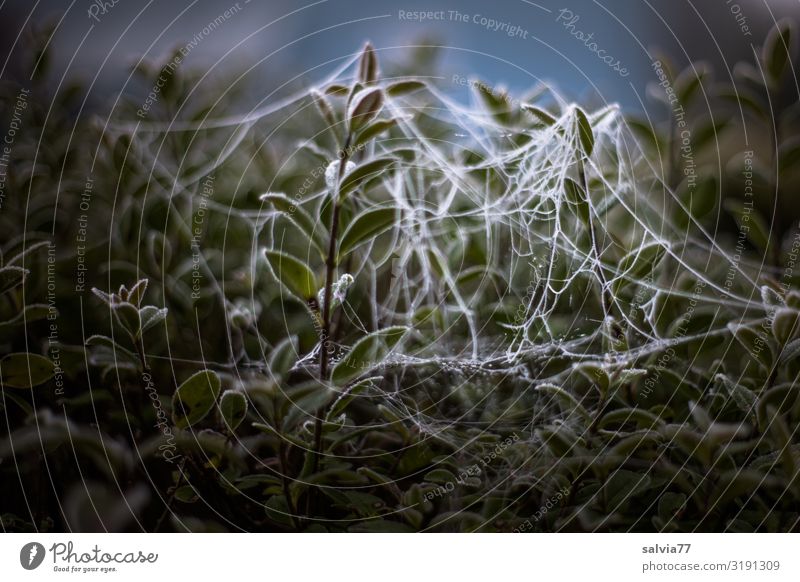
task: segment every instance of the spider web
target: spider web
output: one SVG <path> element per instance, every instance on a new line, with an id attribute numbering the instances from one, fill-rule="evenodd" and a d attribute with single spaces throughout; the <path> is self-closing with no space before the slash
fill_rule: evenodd
<path id="1" fill-rule="evenodd" d="M 553 120 L 544 122 L 507 99 L 503 110 L 494 112 L 478 94 L 470 104 L 461 103 L 431 84 L 425 90 L 400 97 L 387 97 L 382 116 L 397 119 L 396 128 L 368 144 L 363 159 L 391 156 L 399 160 L 398 168 L 375 177 L 353 202 L 358 211 L 382 204 L 397 207 L 401 217 L 390 233 L 359 249 L 349 269 L 357 288 L 341 306 L 346 324 L 363 334 L 394 324 L 418 328 L 421 320 L 432 322 L 427 340 L 402 343 L 380 369 L 387 379 L 364 396 L 379 399 L 398 417 L 411 422 L 420 433 L 445 442 L 460 451 L 473 437 L 451 432 L 450 427 L 533 429 L 536 415 L 523 424 L 505 420 L 502 409 L 489 421 L 476 414 L 487 406 L 504 382 L 516 386 L 500 406 L 509 408 L 530 398 L 530 387 L 567 381 L 573 366 L 548 374 L 544 362 L 553 357 L 595 362 L 610 369 L 631 369 L 646 356 L 705 337 L 729 334 L 728 320 L 761 317 L 772 308 L 758 279 L 764 266 L 728 253 L 691 215 L 685 200 L 666 184 L 660 153 L 646 152 L 614 105 L 587 113 L 595 143 L 590 155 L 581 146 L 579 110 L 548 87 L 535 87 L 528 102 L 547 109 Z M 329 85 L 352 83 L 356 56 L 317 85 L 258 107 L 243 115 L 193 121 L 118 123 L 110 131 L 130 135 L 150 179 L 170 184 L 169 200 L 180 228 L 189 235 L 192 227 L 180 200 L 197 198 L 202 178 L 232 164 L 241 171 L 234 186 L 237 190 L 252 182 L 247 170 L 254 157 L 252 145 L 277 139 L 292 121 L 316 111 L 314 103 Z M 249 265 L 253 278 L 259 275 L 259 243 L 278 249 L 286 243 L 285 214 L 266 207 L 246 209 L 210 200 L 208 210 L 250 230 L 253 243 Z M 671 337 L 658 321 L 664 298 L 679 298 L 716 313 L 712 326 L 697 333 Z M 302 173 L 302 166 L 315 158 L 325 168 L 338 154 L 321 136 L 331 129 L 320 119 L 319 134 L 302 137 L 277 172 Z M 297 202 L 313 217 L 330 192 L 322 179 Z M 173 164 L 164 154 L 165 140 L 175 134 L 191 135 L 184 158 Z M 588 218 L 567 194 L 570 182 L 585 187 Z M 225 284 L 214 277 L 205 252 L 199 263 L 224 300 Z M 441 403 L 455 394 L 463 406 L 455 413 L 441 409 Z M 319 346 L 299 359 L 298 366 L 313 366 Z M 424 407 L 418 396 L 433 384 L 438 391 Z M 728 270 L 735 272 L 735 285 L 724 284 Z M 208 141 L 219 144 L 210 158 Z M 464 396 L 466 384 L 475 390 Z"/>

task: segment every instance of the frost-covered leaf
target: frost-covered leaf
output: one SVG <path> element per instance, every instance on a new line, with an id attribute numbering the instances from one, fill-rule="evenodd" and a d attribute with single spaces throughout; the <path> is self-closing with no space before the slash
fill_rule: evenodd
<path id="1" fill-rule="evenodd" d="M 386 170 L 397 161 L 393 158 L 376 158 L 358 166 L 351 171 L 347 172 L 342 179 L 339 189 L 340 198 L 344 198 L 366 181 L 376 177 Z"/>
<path id="2" fill-rule="evenodd" d="M 381 89 L 377 87 L 372 87 L 361 90 L 354 95 L 348 110 L 348 118 L 349 128 L 351 132 L 356 132 L 365 126 L 377 116 L 383 105 L 383 93 Z"/>
<path id="3" fill-rule="evenodd" d="M 358 341 L 341 361 L 336 364 L 332 371 L 332 380 L 336 385 L 341 386 L 358 377 L 380 366 L 390 352 L 408 331 L 407 327 L 398 326 L 387 328 L 370 334 Z"/>

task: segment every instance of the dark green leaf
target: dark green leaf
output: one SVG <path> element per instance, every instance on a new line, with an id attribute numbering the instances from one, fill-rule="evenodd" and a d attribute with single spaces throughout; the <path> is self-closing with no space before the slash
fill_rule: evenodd
<path id="1" fill-rule="evenodd" d="M 769 228 L 766 222 L 760 213 L 755 208 L 749 207 L 746 213 L 743 201 L 736 199 L 730 198 L 723 201 L 723 206 L 728 213 L 735 219 L 738 227 L 746 232 L 749 241 L 762 253 L 766 253 L 770 246 Z M 743 225 L 748 229 L 742 229 Z"/>
<path id="2" fill-rule="evenodd" d="M 271 372 L 277 379 L 281 379 L 285 378 L 298 358 L 297 336 L 291 336 L 284 339 L 275 346 L 269 358 L 269 367 Z"/>
<path id="3" fill-rule="evenodd" d="M 378 63 L 373 46 L 368 42 L 363 49 L 359 64 L 359 81 L 365 85 L 374 83 L 378 77 Z"/>
<path id="4" fill-rule="evenodd" d="M 12 318 L 6 321 L 0 322 L 0 327 L 9 327 L 25 323 L 26 324 L 44 319 L 50 312 L 48 305 L 44 304 L 29 304 Z"/>
<path id="5" fill-rule="evenodd" d="M 316 297 L 318 287 L 315 276 L 309 267 L 298 259 L 279 251 L 265 250 L 264 255 L 276 279 L 281 283 L 293 294 L 305 302 Z"/>
<path id="6" fill-rule="evenodd" d="M 575 108 L 575 114 L 576 130 L 583 155 L 587 157 L 591 156 L 594 148 L 595 140 L 594 134 L 590 123 L 584 111 L 579 108 Z"/>
<path id="7" fill-rule="evenodd" d="M 303 231 L 323 258 L 324 257 L 325 239 L 324 226 L 320 223 L 315 223 L 307 211 L 284 195 L 280 193 L 273 193 L 269 192 L 260 196 L 260 200 L 271 205 L 285 216 L 301 230 Z"/>
<path id="8" fill-rule="evenodd" d="M 142 333 L 154 327 L 166 319 L 168 312 L 168 308 L 162 308 L 160 309 L 154 306 L 146 306 L 141 308 L 139 313 L 141 320 L 141 331 Z"/>
<path id="9" fill-rule="evenodd" d="M 389 84 L 386 88 L 386 93 L 392 97 L 397 97 L 425 88 L 425 84 L 423 82 L 414 80 L 409 80 L 407 81 L 400 81 Z"/>
<path id="10" fill-rule="evenodd" d="M 242 392 L 231 390 L 227 390 L 222 394 L 219 405 L 221 418 L 226 427 L 232 432 L 239 426 L 246 416 L 248 406 L 246 397 Z"/>
<path id="11" fill-rule="evenodd" d="M 370 334 L 358 341 L 351 349 L 344 358 L 337 363 L 332 372 L 332 380 L 336 385 L 341 386 L 381 365 L 389 353 L 407 332 L 408 328 L 400 326 L 387 328 Z"/>
<path id="12" fill-rule="evenodd" d="M 382 133 L 397 125 L 397 119 L 378 119 L 369 124 L 361 130 L 353 145 L 357 147 L 368 142 Z"/>
<path id="13" fill-rule="evenodd" d="M 344 199 L 348 194 L 357 188 L 364 182 L 379 175 L 396 162 L 395 158 L 377 158 L 360 165 L 348 173 L 342 178 L 339 190 L 340 199 Z"/>
<path id="14" fill-rule="evenodd" d="M 754 414 L 757 398 L 753 392 L 740 384 L 735 382 L 723 374 L 718 374 L 715 378 L 721 382 L 726 391 L 741 411 L 748 415 Z"/>
<path id="15" fill-rule="evenodd" d="M 587 227 L 590 223 L 590 208 L 587 196 L 584 188 L 568 176 L 564 181 L 566 200 L 574 207 L 575 211 L 582 223 Z"/>
<path id="16" fill-rule="evenodd" d="M 655 243 L 640 247 L 627 254 L 620 262 L 618 268 L 619 274 L 613 284 L 615 294 L 625 286 L 633 282 L 639 281 L 646 277 L 646 275 L 654 270 L 664 255 L 665 253 L 665 248 L 659 244 Z"/>
<path id="17" fill-rule="evenodd" d="M 0 293 L 3 293 L 23 284 L 25 278 L 29 271 L 20 267 L 12 266 L 6 266 L 1 268 L 0 269 Z"/>
<path id="18" fill-rule="evenodd" d="M 178 428 L 185 428 L 190 427 L 205 418 L 214 406 L 219 395 L 221 386 L 220 378 L 214 371 L 204 370 L 194 374 L 180 385 L 173 396 L 173 421 Z"/>
<path id="19" fill-rule="evenodd" d="M 30 388 L 46 382 L 55 375 L 55 364 L 48 359 L 40 355 L 24 352 L 7 354 L 0 362 L 0 383 L 3 387 L 24 388 Z"/>
<path id="20" fill-rule="evenodd" d="M 525 103 L 521 104 L 521 108 L 532 115 L 540 122 L 546 126 L 549 127 L 556 123 L 557 119 L 544 109 L 528 104 Z"/>
<path id="21" fill-rule="evenodd" d="M 376 87 L 363 89 L 352 97 L 352 101 L 348 109 L 348 118 L 349 128 L 351 132 L 356 132 L 365 126 L 377 116 L 383 105 L 383 93 L 381 89 Z"/>
<path id="22" fill-rule="evenodd" d="M 127 301 L 120 301 L 111 304 L 112 310 L 117 321 L 120 325 L 134 337 L 138 337 L 141 329 L 141 323 L 139 309 Z"/>
<path id="23" fill-rule="evenodd" d="M 778 81 L 781 77 L 789 61 L 792 48 L 794 25 L 790 20 L 785 19 L 778 22 L 769 32 L 762 49 L 762 58 L 767 73 L 773 81 Z"/>
<path id="24" fill-rule="evenodd" d="M 345 231 L 342 237 L 339 248 L 339 257 L 344 257 L 351 251 L 358 246 L 371 240 L 390 229 L 396 220 L 397 209 L 393 207 L 386 207 L 382 208 L 375 208 L 366 210 L 354 218 Z"/>

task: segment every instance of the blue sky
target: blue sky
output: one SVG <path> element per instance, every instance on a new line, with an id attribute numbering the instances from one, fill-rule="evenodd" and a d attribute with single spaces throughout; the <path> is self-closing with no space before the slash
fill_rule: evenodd
<path id="1" fill-rule="evenodd" d="M 445 46 L 441 70 L 446 73 L 478 77 L 493 85 L 505 85 L 518 92 L 542 79 L 553 83 L 573 98 L 594 95 L 597 100 L 619 102 L 628 107 L 638 107 L 648 83 L 654 79 L 649 51 L 660 45 L 683 61 L 688 57 L 714 60 L 750 54 L 750 44 L 760 38 L 773 16 L 784 14 L 798 4 L 783 0 L 738 0 L 739 11 L 734 15 L 731 3 L 681 0 L 539 0 L 448 0 L 440 3 L 420 0 L 308 0 L 240 0 L 232 15 L 199 42 L 186 61 L 222 72 L 255 65 L 247 80 L 272 87 L 294 77 L 318 79 L 329 66 L 324 64 L 356 51 L 366 38 L 375 44 L 385 62 L 407 59 L 408 47 L 427 39 Z M 76 73 L 89 80 L 98 75 L 92 94 L 98 99 L 122 90 L 129 63 L 143 53 L 157 58 L 170 48 L 188 41 L 237 3 L 232 0 L 201 0 L 181 2 L 119 0 L 103 12 L 93 0 L 74 1 L 42 0 L 31 14 L 31 2 L 9 2 L 0 12 L 14 13 L 18 21 L 6 18 L 5 34 L 24 17 L 40 23 L 47 14 L 58 18 L 66 11 L 53 41 L 56 73 Z M 433 12 L 436 19 L 416 20 L 407 15 L 418 11 Z M 755 32 L 749 37 L 742 32 L 742 21 Z"/>

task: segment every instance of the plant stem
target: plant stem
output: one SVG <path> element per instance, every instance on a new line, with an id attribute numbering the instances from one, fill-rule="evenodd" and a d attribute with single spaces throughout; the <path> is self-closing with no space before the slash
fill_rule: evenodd
<path id="1" fill-rule="evenodd" d="M 141 334 L 137 337 L 130 336 L 134 345 L 142 367 L 143 374 L 146 374 L 152 382 L 152 372 L 150 367 L 147 362 Z M 145 408 L 143 395 L 141 390 L 137 390 L 137 405 L 140 419 L 144 418 Z M 141 431 L 137 429 L 137 438 L 141 435 Z"/>
<path id="2" fill-rule="evenodd" d="M 279 463 L 281 474 L 282 489 L 284 494 L 292 523 L 296 531 L 300 532 L 299 524 L 296 516 L 297 512 L 292 501 L 291 493 L 288 480 L 288 461 L 287 448 L 284 440 L 282 438 L 279 444 Z"/>
<path id="3" fill-rule="evenodd" d="M 178 470 L 179 474 L 178 479 L 167 501 L 164 511 L 157 521 L 152 532 L 157 533 L 160 529 L 165 519 L 170 512 L 178 489 L 183 481 L 186 461 L 186 456 L 181 461 Z"/>
<path id="4" fill-rule="evenodd" d="M 339 185 L 344 174 L 349 155 L 349 147 L 353 134 L 349 134 L 341 151 L 339 168 L 336 183 L 331 196 L 331 203 L 333 203 L 328 252 L 326 262 L 326 277 L 323 295 L 321 345 L 320 350 L 320 379 L 323 384 L 327 381 L 329 369 L 329 349 L 331 330 L 331 305 L 333 280 L 335 275 L 337 248 L 341 202 L 339 198 Z M 318 471 L 320 459 L 322 452 L 322 434 L 324 409 L 320 408 L 316 415 L 314 433 L 314 445 L 311 472 L 312 476 Z M 311 492 L 308 497 L 309 509 L 314 509 Z"/>

